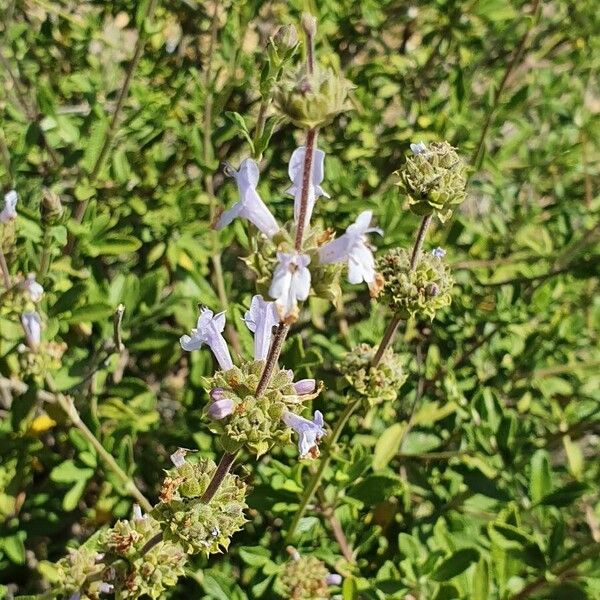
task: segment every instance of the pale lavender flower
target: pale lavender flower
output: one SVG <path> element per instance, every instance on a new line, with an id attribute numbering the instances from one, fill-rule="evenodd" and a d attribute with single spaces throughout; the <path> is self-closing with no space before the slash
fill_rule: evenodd
<path id="1" fill-rule="evenodd" d="M 273 279 L 269 291 L 270 296 L 276 300 L 280 314 L 284 317 L 295 314 L 297 307 L 297 302 L 305 300 L 309 296 L 311 279 L 310 272 L 306 266 L 310 263 L 310 259 L 307 255 L 296 253 L 287 253 L 277 252 L 278 264 L 274 272 Z"/>
<path id="2" fill-rule="evenodd" d="M 273 327 L 279 323 L 279 318 L 276 306 L 274 302 L 265 301 L 261 295 L 255 295 L 252 299 L 250 309 L 244 314 L 244 320 L 248 328 L 254 335 L 254 360 L 262 360 L 266 359 L 270 346 L 273 331 Z"/>
<path id="3" fill-rule="evenodd" d="M 210 418 L 214 420 L 220 420 L 233 413 L 235 406 L 233 399 L 225 398 L 220 400 L 214 401 L 210 404 L 207 409 L 207 413 Z"/>
<path id="4" fill-rule="evenodd" d="M 22 324 L 27 340 L 27 342 L 31 349 L 36 349 L 39 345 L 41 341 L 41 334 L 42 326 L 40 316 L 34 311 L 27 311 L 22 314 L 21 319 Z"/>
<path id="5" fill-rule="evenodd" d="M 364 211 L 357 218 L 355 222 L 349 226 L 344 234 L 321 247 L 319 251 L 320 262 L 326 264 L 340 262 L 348 262 L 348 279 L 350 283 L 357 284 L 363 281 L 370 285 L 374 283 L 376 275 L 374 258 L 371 250 L 367 244 L 366 234 L 373 232 L 383 234 L 382 230 L 378 228 L 369 226 L 372 216 L 372 211 Z"/>
<path id="6" fill-rule="evenodd" d="M 329 574 L 326 578 L 326 583 L 329 585 L 335 586 L 339 586 L 342 582 L 342 577 L 340 574 L 334 573 L 333 574 Z"/>
<path id="7" fill-rule="evenodd" d="M 216 229 L 220 229 L 231 223 L 236 217 L 246 218 L 268 237 L 272 237 L 280 229 L 275 219 L 259 195 L 256 189 L 259 179 L 259 169 L 257 163 L 251 159 L 245 159 L 241 164 L 238 172 L 229 167 L 226 173 L 235 179 L 241 199 L 229 209 L 222 213 L 215 224 Z"/>
<path id="8" fill-rule="evenodd" d="M 185 463 L 185 457 L 188 451 L 183 448 L 178 448 L 175 452 L 170 455 L 170 459 L 173 464 L 176 468 L 182 467 Z"/>
<path id="9" fill-rule="evenodd" d="M 0 214 L 0 223 L 5 224 L 17 217 L 16 207 L 18 196 L 15 190 L 12 190 L 5 194 L 4 199 L 4 206 Z"/>
<path id="10" fill-rule="evenodd" d="M 303 175 L 305 156 L 305 146 L 300 146 L 293 153 L 290 159 L 288 170 L 289 177 L 292 182 L 292 185 L 285 191 L 294 197 L 294 220 L 298 224 L 301 203 Z M 315 148 L 314 152 L 312 168 L 312 181 L 310 181 L 307 196 L 307 203 L 305 217 L 305 226 L 309 223 L 314 207 L 317 198 L 321 196 L 330 197 L 320 186 L 324 178 L 324 166 L 325 152 Z"/>
<path id="11" fill-rule="evenodd" d="M 316 383 L 315 379 L 303 379 L 294 383 L 295 392 L 299 395 L 305 395 L 313 393 L 316 387 Z"/>
<path id="12" fill-rule="evenodd" d="M 316 410 L 312 421 L 288 411 L 283 412 L 282 420 L 298 434 L 298 446 L 301 459 L 309 457 L 314 458 L 319 456 L 318 444 L 321 438 L 326 435 L 322 413 Z"/>
<path id="13" fill-rule="evenodd" d="M 436 248 L 432 250 L 431 254 L 436 258 L 440 259 L 445 257 L 446 253 L 444 249 L 440 247 L 436 247 Z"/>
<path id="14" fill-rule="evenodd" d="M 115 587 L 111 584 L 105 582 L 101 582 L 98 587 L 99 594 L 100 593 L 105 594 L 109 594 L 113 592 Z"/>
<path id="15" fill-rule="evenodd" d="M 418 142 L 420 143 L 411 143 L 410 146 L 411 151 L 416 155 L 425 153 L 427 151 L 427 147 L 426 146 L 423 142 Z"/>
<path id="16" fill-rule="evenodd" d="M 33 302 L 39 302 L 43 296 L 44 290 L 41 284 L 36 281 L 35 274 L 30 273 L 22 284 L 23 288 Z"/>
<path id="17" fill-rule="evenodd" d="M 81 592 L 79 591 L 74 591 L 69 598 L 69 600 L 81 600 Z"/>
<path id="18" fill-rule="evenodd" d="M 223 399 L 226 398 L 225 392 L 224 388 L 220 387 L 216 387 L 212 389 L 211 389 L 209 393 L 210 398 L 214 401 L 218 401 Z"/>
<path id="19" fill-rule="evenodd" d="M 222 370 L 226 371 L 234 367 L 227 344 L 222 334 L 225 327 L 226 318 L 223 312 L 216 315 L 210 309 L 202 308 L 197 323 L 196 328 L 192 329 L 191 336 L 187 335 L 183 335 L 180 339 L 180 343 L 182 348 L 187 351 L 192 351 L 200 348 L 205 344 L 209 346 Z"/>
<path id="20" fill-rule="evenodd" d="M 137 504 L 133 504 L 133 520 L 135 521 L 139 521 L 143 519 L 144 518 L 141 507 Z"/>

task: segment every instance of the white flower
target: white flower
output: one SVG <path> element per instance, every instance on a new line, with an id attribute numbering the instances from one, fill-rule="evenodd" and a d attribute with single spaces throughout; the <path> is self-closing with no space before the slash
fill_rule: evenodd
<path id="1" fill-rule="evenodd" d="M 17 217 L 16 207 L 18 196 L 15 190 L 12 190 L 5 194 L 4 199 L 4 206 L 0 214 L 0 223 L 6 223 L 13 219 Z"/>
<path id="2" fill-rule="evenodd" d="M 340 574 L 334 573 L 330 573 L 326 578 L 326 583 L 329 585 L 333 586 L 337 586 L 341 585 L 342 581 L 342 578 Z"/>
<path id="3" fill-rule="evenodd" d="M 444 249 L 440 247 L 436 247 L 436 248 L 432 250 L 431 254 L 436 258 L 440 259 L 445 257 L 446 253 Z"/>
<path id="4" fill-rule="evenodd" d="M 22 284 L 23 288 L 33 302 L 39 302 L 42 297 L 44 292 L 44 288 L 37 282 L 35 278 L 35 274 L 30 273 Z"/>
<path id="5" fill-rule="evenodd" d="M 305 156 L 305 147 L 301 146 L 294 151 L 290 159 L 288 170 L 289 177 L 293 184 L 285 191 L 294 197 L 294 220 L 298 224 L 301 202 L 303 176 Z M 324 177 L 324 163 L 325 153 L 318 149 L 314 150 L 312 169 L 312 181 L 309 182 L 305 220 L 305 227 L 310 221 L 316 200 L 319 196 L 331 197 L 320 186 Z"/>
<path id="6" fill-rule="evenodd" d="M 42 330 L 41 320 L 38 314 L 33 311 L 27 311 L 22 314 L 21 319 L 22 324 L 27 340 L 27 342 L 31 349 L 36 349 L 39 345 L 41 341 L 41 328 Z"/>
<path id="7" fill-rule="evenodd" d="M 205 344 L 209 346 L 222 370 L 226 371 L 234 367 L 231 358 L 226 342 L 222 334 L 225 327 L 225 316 L 223 312 L 216 315 L 209 309 L 203 308 L 198 319 L 196 328 L 192 329 L 191 336 L 187 335 L 183 335 L 180 339 L 180 343 L 182 348 L 187 351 L 192 351 L 200 348 Z"/>
<path id="8" fill-rule="evenodd" d="M 383 234 L 381 228 L 369 227 L 372 216 L 372 211 L 364 211 L 357 218 L 354 224 L 350 225 L 344 234 L 321 247 L 319 251 L 320 262 L 325 264 L 339 262 L 348 262 L 348 279 L 350 283 L 357 284 L 363 281 L 369 284 L 373 284 L 376 276 L 374 258 L 371 250 L 367 245 L 366 233 L 374 232 Z"/>
<path id="9" fill-rule="evenodd" d="M 244 320 L 248 328 L 254 335 L 254 360 L 262 360 L 266 359 L 270 346 L 273 331 L 273 327 L 279 323 L 279 319 L 276 307 L 274 302 L 265 301 L 261 295 L 255 295 L 252 299 L 250 309 L 245 313 Z"/>
<path id="10" fill-rule="evenodd" d="M 410 146 L 411 151 L 416 155 L 425 153 L 427 150 L 426 145 L 422 142 L 418 142 L 420 143 L 411 143 Z"/>
<path id="11" fill-rule="evenodd" d="M 216 223 L 216 228 L 220 229 L 231 223 L 237 217 L 246 218 L 268 237 L 272 237 L 280 229 L 275 219 L 259 195 L 256 189 L 259 179 L 259 169 L 257 163 L 251 159 L 245 159 L 241 164 L 238 171 L 229 168 L 227 174 L 232 176 L 236 182 L 241 199 L 232 207 L 221 214 Z"/>
<path id="12" fill-rule="evenodd" d="M 232 414 L 235 408 L 235 404 L 233 400 L 228 398 L 224 398 L 219 400 L 214 401 L 209 405 L 207 409 L 207 413 L 210 418 L 214 420 L 219 420 L 224 418 Z"/>
<path id="13" fill-rule="evenodd" d="M 298 300 L 306 300 L 310 291 L 311 276 L 307 266 L 310 262 L 310 258 L 306 255 L 295 253 L 287 253 L 277 252 L 278 264 L 274 272 L 272 282 L 269 291 L 270 296 L 277 300 L 278 308 L 284 317 L 292 315 L 296 312 Z"/>
<path id="14" fill-rule="evenodd" d="M 187 450 L 183 448 L 178 448 L 175 452 L 170 455 L 170 459 L 173 464 L 176 468 L 182 467 L 186 463 L 185 459 L 187 452 Z"/>
<path id="15" fill-rule="evenodd" d="M 306 457 L 317 458 L 319 454 L 318 444 L 322 437 L 326 435 L 322 413 L 316 410 L 312 421 L 288 411 L 283 412 L 282 420 L 298 434 L 298 446 L 301 459 Z"/>

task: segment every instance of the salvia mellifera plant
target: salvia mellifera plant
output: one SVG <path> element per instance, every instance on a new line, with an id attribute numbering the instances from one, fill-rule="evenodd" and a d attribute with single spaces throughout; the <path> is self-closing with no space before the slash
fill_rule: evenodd
<path id="1" fill-rule="evenodd" d="M 315 51 L 316 19 L 306 14 L 302 21 L 305 61 L 294 67 L 299 45 L 294 27 L 283 28 L 270 41 L 259 93 L 265 101 L 260 131 L 252 152 L 236 165 L 225 164 L 222 171 L 237 187 L 238 201 L 215 212 L 213 227 L 219 231 L 240 218 L 256 230 L 256 245 L 244 261 L 255 276 L 256 291 L 242 319 L 253 337 L 253 354 L 233 356 L 226 339 L 227 315 L 202 305 L 194 328 L 180 338 L 183 352 L 212 352 L 217 370 L 202 380 L 209 401 L 204 410 L 206 428 L 216 437 L 223 454 L 217 463 L 181 448 L 172 448 L 172 468 L 166 471 L 157 501 L 151 504 L 83 422 L 70 396 L 57 390 L 52 375 L 59 368 L 66 345 L 52 341 L 52 331 L 44 329 L 45 315 L 37 308 L 45 292 L 33 273 L 12 276 L 4 255 L 14 251 L 14 231 L 18 205 L 18 191 L 6 193 L 0 217 L 3 309 L 18 318 L 24 337 L 16 351 L 22 375 L 37 382 L 47 401 L 62 409 L 137 502 L 131 517 L 97 531 L 88 541 L 45 570 L 52 587 L 44 598 L 95 599 L 112 595 L 118 599 L 159 598 L 184 575 L 190 556 L 227 552 L 248 519 L 247 482 L 235 470 L 239 457 L 261 458 L 277 447 L 297 443 L 299 461 L 309 461 L 315 466 L 303 480 L 301 498 L 285 538 L 292 543 L 299 523 L 308 510 L 344 427 L 352 413 L 398 401 L 398 391 L 409 375 L 392 346 L 400 321 L 411 319 L 431 320 L 450 304 L 453 279 L 442 248 L 427 248 L 427 232 L 434 218 L 446 226 L 454 208 L 465 199 L 466 165 L 449 142 L 412 143 L 411 153 L 395 175 L 395 184 L 421 222 L 412 248 L 392 248 L 378 255 L 375 244 L 387 234 L 378 227 L 370 210 L 361 211 L 343 232 L 320 217 L 320 199 L 330 197 L 327 182 L 327 156 L 319 147 L 319 133 L 341 114 L 351 111 L 352 85 L 343 75 L 319 64 Z M 296 376 L 293 364 L 283 364 L 280 356 L 289 334 L 300 321 L 304 303 L 311 297 L 337 305 L 341 299 L 341 279 L 354 286 L 365 286 L 371 298 L 388 309 L 389 322 L 379 345 L 358 344 L 337 363 L 338 386 L 343 389 L 347 404 L 334 423 L 326 423 L 322 411 L 312 409 L 313 401 L 324 393 L 323 382 Z M 289 187 L 280 191 L 293 201 L 293 220 L 280 223 L 259 191 L 259 180 L 271 174 L 261 170 L 260 158 L 270 139 L 263 123 L 271 101 L 280 117 L 301 130 L 305 142 L 291 153 L 288 167 Z M 273 589 L 283 597 L 300 600 L 327 598 L 339 592 L 344 578 L 317 557 L 289 547 L 289 559 L 281 565 Z M 48 189 L 42 202 L 43 219 L 50 227 L 64 220 L 60 199 Z M 107 354 L 121 352 L 120 327 L 123 307 L 115 313 L 113 342 Z"/>

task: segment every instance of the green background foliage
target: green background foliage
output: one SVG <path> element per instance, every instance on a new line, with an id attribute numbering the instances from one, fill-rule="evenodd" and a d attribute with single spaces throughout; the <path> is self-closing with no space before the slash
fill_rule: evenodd
<path id="1" fill-rule="evenodd" d="M 293 544 L 304 554 L 313 554 L 344 576 L 343 599 L 600 598 L 600 512 L 598 442 L 600 431 L 600 302 L 598 293 L 599 47 L 600 18 L 595 1 L 421 0 L 328 0 L 308 5 L 298 0 L 201 2 L 2 0 L 0 55 L 0 178 L 3 193 L 13 188 L 20 194 L 15 241 L 4 248 L 12 276 L 35 272 L 47 291 L 41 305 L 45 337 L 68 347 L 54 376 L 57 389 L 71 395 L 85 423 L 149 499 L 155 502 L 169 456 L 179 445 L 215 459 L 221 452 L 201 413 L 208 400 L 200 381 L 213 370 L 210 352 L 182 353 L 178 340 L 195 322 L 198 304 L 225 309 L 242 353 L 251 354 L 251 338 L 240 318 L 256 286 L 241 258 L 256 249 L 256 232 L 240 221 L 218 234 L 209 227 L 218 208 L 230 205 L 237 193 L 220 166 L 262 150 L 260 192 L 281 223 L 292 216 L 292 201 L 286 197 L 287 163 L 302 134 L 269 111 L 264 137 L 255 133 L 267 41 L 282 23 L 298 23 L 302 10 L 310 9 L 318 18 L 317 52 L 320 63 L 342 70 L 353 83 L 352 108 L 320 133 L 319 146 L 327 152 L 324 187 L 332 196 L 318 201 L 314 219 L 340 231 L 366 208 L 385 231 L 378 248 L 410 247 L 418 222 L 393 181 L 412 141 L 449 140 L 471 166 L 468 197 L 447 226 L 435 225 L 425 247 L 446 247 L 455 279 L 452 305 L 431 322 L 405 322 L 395 345 L 410 375 L 395 399 L 354 414 L 343 432 L 316 496 L 300 524 Z M 53 562 L 102 527 L 131 514 L 132 498 L 85 437 L 44 394 L 45 382 L 23 376 L 18 347 L 23 340 L 18 311 L 3 294 L 0 309 L 0 595 L 43 593 Z M 261 458 L 243 457 L 235 469 L 250 486 L 248 524 L 234 537 L 227 557 L 195 558 L 169 598 L 245 599 L 277 597 L 276 575 L 286 560 L 285 537 L 313 465 L 299 461 L 292 445 Z M 339 308 L 310 299 L 284 350 L 282 364 L 325 381 L 325 392 L 314 404 L 332 425 L 347 404 L 336 367 L 345 352 L 363 342 L 378 344 L 390 314 L 361 288 L 345 285 Z M 58 221 L 41 218 L 43 189 L 58 193 L 66 211 Z M 122 302 L 124 352 L 114 352 L 112 316 Z M 354 556 L 350 561 L 341 549 L 338 524 Z"/>

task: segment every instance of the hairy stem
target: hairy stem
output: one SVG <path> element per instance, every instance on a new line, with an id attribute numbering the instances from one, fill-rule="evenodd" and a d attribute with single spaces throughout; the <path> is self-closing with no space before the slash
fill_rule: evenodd
<path id="1" fill-rule="evenodd" d="M 354 412 L 360 405 L 362 400 L 358 398 L 349 402 L 335 424 L 329 437 L 326 445 L 323 449 L 321 459 L 317 469 L 306 486 L 298 509 L 295 514 L 285 539 L 286 543 L 291 543 L 300 520 L 304 515 L 310 502 L 319 486 L 325 471 L 331 460 L 334 447 L 345 425 Z"/>
<path id="2" fill-rule="evenodd" d="M 306 219 L 309 193 L 312 177 L 314 153 L 317 135 L 317 128 L 308 129 L 306 136 L 304 163 L 303 170 L 301 196 L 301 201 L 298 218 L 298 222 L 296 223 L 295 244 L 296 251 L 300 252 L 302 248 L 302 244 L 306 225 Z"/>
<path id="3" fill-rule="evenodd" d="M 231 453 L 225 452 L 221 458 L 211 481 L 201 499 L 202 503 L 209 503 L 212 499 L 218 490 L 225 477 L 229 472 L 235 461 L 237 453 Z"/>
<path id="4" fill-rule="evenodd" d="M 285 340 L 289 331 L 290 327 L 287 323 L 280 323 L 273 338 L 261 377 L 258 384 L 255 395 L 258 399 L 266 390 L 278 361 Z"/>
<path id="5" fill-rule="evenodd" d="M 114 458 L 103 446 L 93 433 L 82 420 L 71 398 L 56 392 L 53 383 L 47 377 L 47 383 L 53 393 L 56 400 L 68 417 L 74 426 L 78 429 L 94 448 L 102 460 L 118 478 L 123 483 L 126 493 L 134 498 L 143 509 L 147 512 L 151 511 L 153 507 L 135 484 L 133 480 L 119 465 Z"/>
<path id="6" fill-rule="evenodd" d="M 5 256 L 1 247 L 0 248 L 0 268 L 2 275 L 3 280 L 6 290 L 9 290 L 11 286 L 9 269 L 6 261 Z"/>
<path id="7" fill-rule="evenodd" d="M 398 329 L 401 319 L 398 315 L 394 315 L 390 321 L 385 331 L 381 342 L 372 361 L 372 366 L 376 367 L 380 362 L 386 349 L 392 344 Z M 425 215 L 422 220 L 414 244 L 410 262 L 410 272 L 414 271 L 418 264 L 422 251 L 423 244 L 428 230 L 432 220 L 432 215 Z"/>

